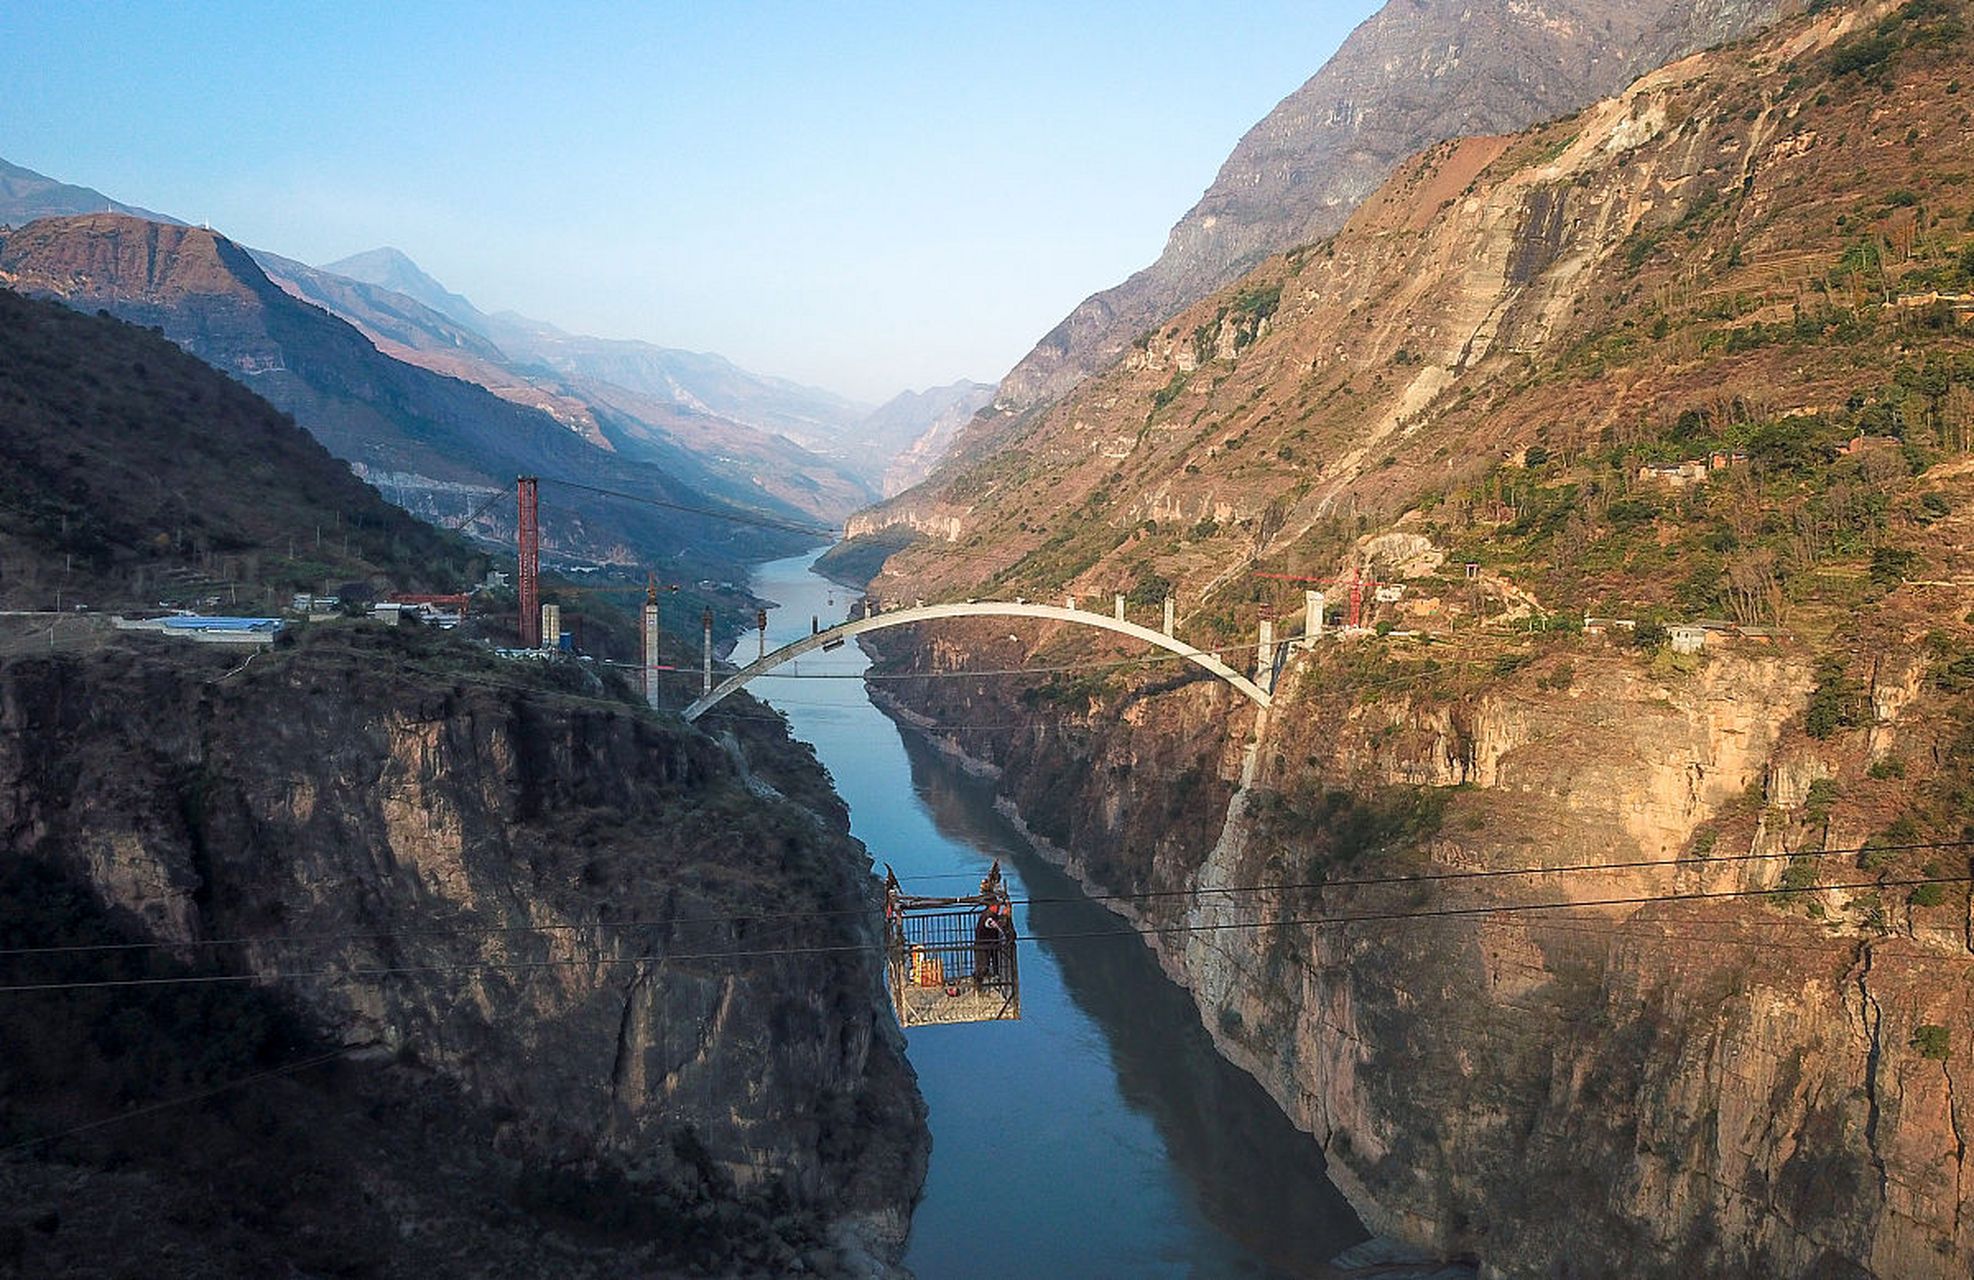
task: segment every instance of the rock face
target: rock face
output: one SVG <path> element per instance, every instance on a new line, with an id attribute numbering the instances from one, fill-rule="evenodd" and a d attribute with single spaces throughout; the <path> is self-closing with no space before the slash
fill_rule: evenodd
<path id="1" fill-rule="evenodd" d="M 471 1106 L 498 1116 L 497 1153 L 520 1166 L 631 1180 L 656 1204 L 734 1203 L 760 1215 L 731 1249 L 822 1244 L 845 1256 L 896 1257 L 925 1165 L 925 1140 L 912 1078 L 882 995 L 875 917 L 818 908 L 873 901 L 867 861 L 812 757 L 773 733 L 720 744 L 675 722 L 604 702 L 569 699 L 469 662 L 445 643 L 368 629 L 275 650 L 221 681 L 228 660 L 197 663 L 161 649 L 18 661 L 0 674 L 0 827 L 17 856 L 36 856 L 85 883 L 150 939 L 195 945 L 208 938 L 241 940 L 218 954 L 292 1000 L 330 1044 L 379 1047 L 455 1086 Z M 461 1124 L 459 1161 L 485 1159 Z"/>
<path id="2" fill-rule="evenodd" d="M 1159 261 L 1124 282 L 1083 302 L 1005 377 L 998 392 L 999 404 L 1020 410 L 1057 399 L 1085 377 L 1116 362 L 1139 335 L 1248 270 L 1265 257 L 1335 231 L 1400 161 L 1435 142 L 1459 136 L 1510 132 L 1571 111 L 1619 89 L 1637 75 L 1687 52 L 1739 36 L 1770 20 L 1784 5 L 1775 0 L 1712 0 L 1698 4 L 1601 0 L 1484 0 L 1393 0 L 1354 32 L 1328 64 L 1244 136 L 1198 203 L 1175 225 Z"/>
<path id="3" fill-rule="evenodd" d="M 1967 4 L 1833 4 L 1641 76 L 1620 96 L 1519 135 L 1446 141 L 1404 164 L 1337 235 L 1279 256 L 1148 333 L 1119 363 L 863 524 L 914 527 L 871 588 L 882 599 L 1128 597 L 1139 620 L 1176 595 L 1181 638 L 1256 662 L 1260 621 L 1294 636 L 1307 589 L 1328 592 L 1328 638 L 1295 649 L 1264 717 L 1211 681 L 1053 634 L 953 628 L 915 652 L 886 634 L 880 675 L 1040 666 L 1046 680 L 885 681 L 906 712 L 996 771 L 1008 803 L 1088 882 L 1136 907 L 1219 1042 L 1319 1139 L 1365 1223 L 1505 1277 L 1759 1275 L 1962 1277 L 1974 1263 L 1963 1060 L 1974 1037 L 1966 838 L 1974 828 L 1974 433 L 1974 366 L 1966 357 L 1974 240 L 1958 173 L 1966 167 Z M 1818 541 L 1808 523 L 1868 491 L 1886 512 L 1859 541 Z"/>
<path id="4" fill-rule="evenodd" d="M 1777 850 L 1857 847 L 1868 816 L 1757 800 L 1784 762 L 1815 753 L 1865 809 L 1899 793 L 1863 782 L 1866 730 L 1826 746 L 1792 729 L 1811 682 L 1806 666 L 1784 658 L 1724 658 L 1690 674 L 1646 677 L 1627 660 L 1574 656 L 1569 691 L 1554 693 L 1547 663 L 1470 701 L 1354 689 L 1347 656 L 1292 660 L 1275 708 L 1261 716 L 1213 682 L 1184 680 L 1054 699 L 1048 706 L 969 682 L 887 683 L 914 723 L 996 723 L 1027 714 L 1028 733 L 930 730 L 985 765 L 1044 848 L 1150 929 L 1167 972 L 1192 991 L 1215 1039 L 1324 1144 L 1333 1175 L 1371 1229 L 1483 1266 L 1484 1274 L 1961 1276 L 1974 1253 L 1967 1146 L 1974 1100 L 1959 1083 L 1959 1046 L 1974 1042 L 1974 1005 L 1961 978 L 1974 960 L 1967 896 L 1955 890 L 1931 907 L 1892 906 L 1850 856 L 1825 863 L 1822 883 L 1862 889 L 1807 889 L 1818 919 L 1759 900 L 1704 896 L 1777 886 L 1790 864 Z M 1892 723 L 1921 758 L 1944 758 L 1966 725 L 1935 698 Z M 963 668 L 984 636 L 959 636 L 911 656 L 904 670 Z M 1488 912 L 1523 902 L 1584 903 L 1568 910 Z M 1502 868 L 1588 867 L 1595 871 L 1502 875 Z M 1940 874 L 1964 874 L 1964 858 L 1946 850 Z M 1354 927 L 1309 921 L 1368 916 Z"/>
<path id="5" fill-rule="evenodd" d="M 870 452 L 883 468 L 883 492 L 888 496 L 899 492 L 922 480 L 945 455 L 958 434 L 978 411 L 990 403 L 995 389 L 989 385 L 964 380 L 921 392 L 906 391 L 877 409 L 857 427 L 854 436 L 859 448 Z"/>

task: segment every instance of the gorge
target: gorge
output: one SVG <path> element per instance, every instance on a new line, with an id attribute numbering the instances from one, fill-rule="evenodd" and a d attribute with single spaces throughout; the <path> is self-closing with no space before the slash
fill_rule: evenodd
<path id="1" fill-rule="evenodd" d="M 312 267 L 1 164 L 0 193 L 37 217 L 0 235 L 0 775 L 0 1275 L 1124 1276 L 1490 1280 L 1605 1276 L 1961 1280 L 1974 1265 L 1974 988 L 1974 109 L 1967 0 L 1405 3 L 1388 7 L 1246 138 L 1154 267 L 1083 305 L 994 388 L 965 379 L 868 406 L 701 354 L 485 313 L 390 249 Z M 940 992 L 884 914 L 887 870 L 914 893 L 967 895 L 998 864 L 1011 884 L 1023 986 L 1019 1021 L 900 1027 L 886 979 Z M 705 693 L 757 653 L 793 640 L 816 648 L 716 703 Z M 530 575 L 536 472 L 550 488 L 549 575 Z M 870 610 L 921 619 L 844 642 L 824 629 Z"/>

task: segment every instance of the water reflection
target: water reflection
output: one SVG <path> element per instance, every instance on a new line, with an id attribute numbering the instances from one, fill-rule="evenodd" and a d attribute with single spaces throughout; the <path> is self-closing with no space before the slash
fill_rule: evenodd
<path id="1" fill-rule="evenodd" d="M 1290 1126 L 1259 1084 L 1217 1054 L 1189 995 L 1167 979 L 1137 937 L 1123 935 L 1041 943 L 1070 998 L 1102 1032 L 1123 1101 L 1153 1119 L 1170 1159 L 1200 1201 L 1208 1219 L 1284 1274 L 1314 1274 L 1312 1259 L 1327 1258 L 1366 1234 L 1328 1178 L 1316 1143 Z M 943 836 L 974 848 L 998 850 L 1034 899 L 1027 909 L 1026 931 L 1041 937 L 1127 930 L 1124 921 L 1083 896 L 1075 882 L 1040 856 L 993 805 L 992 785 L 963 773 L 915 735 L 903 735 L 915 790 Z"/>
<path id="2" fill-rule="evenodd" d="M 1126 936 L 1034 944 L 1022 957 L 1023 1022 L 919 1029 L 910 1033 L 910 1055 L 928 1103 L 935 1150 L 906 1261 L 925 1280 L 1007 1276 L 1252 1277 L 1274 1280 L 1321 1275 L 1323 1261 L 1365 1234 L 1329 1182 L 1316 1144 L 1293 1129 L 1256 1083 L 1215 1054 L 1189 997 L 1166 979 L 1139 940 Z M 993 809 L 991 786 L 968 775 L 878 712 L 854 678 L 757 682 L 753 690 L 787 712 L 798 737 L 813 743 L 851 809 L 853 831 L 921 892 L 968 892 L 993 858 L 1003 859 L 1016 897 L 1055 899 L 1017 908 L 1017 926 L 1025 937 L 1123 930 L 1123 921 L 1083 897 Z M 811 613 L 829 617 L 830 588 L 801 557 L 762 567 L 754 589 L 785 606 L 770 615 L 770 645 L 807 633 Z M 854 646 L 801 661 L 805 675 L 859 673 L 868 663 Z"/>

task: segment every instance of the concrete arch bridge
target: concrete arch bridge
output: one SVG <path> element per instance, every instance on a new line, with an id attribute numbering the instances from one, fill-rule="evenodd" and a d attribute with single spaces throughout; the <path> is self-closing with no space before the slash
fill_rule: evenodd
<path id="1" fill-rule="evenodd" d="M 1217 654 L 1205 652 L 1175 638 L 1172 602 L 1166 601 L 1165 630 L 1159 631 L 1126 620 L 1123 596 L 1117 596 L 1111 615 L 1077 608 L 1073 599 L 1062 606 L 1021 602 L 975 602 L 923 605 L 867 615 L 800 639 L 760 657 L 714 686 L 709 674 L 701 697 L 684 709 L 684 719 L 692 721 L 753 680 L 805 654 L 835 648 L 850 639 L 869 632 L 954 618 L 1028 618 L 1075 624 L 1127 636 L 1179 656 L 1213 674 L 1264 709 L 1271 705 L 1277 657 L 1270 623 L 1263 621 L 1256 653 L 1256 677 L 1250 678 L 1221 660 Z"/>

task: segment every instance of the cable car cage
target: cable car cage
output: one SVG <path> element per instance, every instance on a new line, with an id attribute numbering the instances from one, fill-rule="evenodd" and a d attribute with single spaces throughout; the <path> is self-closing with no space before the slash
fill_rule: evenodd
<path id="1" fill-rule="evenodd" d="M 997 861 L 976 895 L 965 897 L 929 897 L 904 894 L 888 865 L 886 891 L 886 968 L 896 1014 L 902 1027 L 1020 1019 L 1020 1002 L 1016 940 L 1010 902 Z"/>

